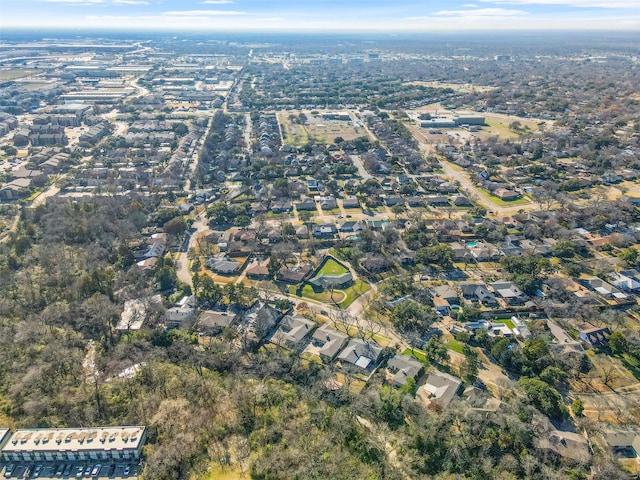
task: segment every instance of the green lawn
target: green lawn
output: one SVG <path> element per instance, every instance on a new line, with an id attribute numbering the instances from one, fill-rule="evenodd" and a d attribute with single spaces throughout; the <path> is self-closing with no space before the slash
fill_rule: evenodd
<path id="1" fill-rule="evenodd" d="M 627 353 L 625 353 L 620 357 L 624 366 L 631 372 L 636 379 L 640 379 L 640 361 L 633 356 Z"/>
<path id="2" fill-rule="evenodd" d="M 321 269 L 317 273 L 316 275 L 341 275 L 347 272 L 348 269 L 336 261 L 332 259 L 327 259 Z"/>
<path id="3" fill-rule="evenodd" d="M 425 352 L 421 350 L 416 348 L 412 349 L 410 348 L 406 348 L 403 352 L 402 350 L 402 355 L 412 356 L 413 357 L 417 359 L 426 365 L 430 364 L 426 358 Z"/>
<path id="4" fill-rule="evenodd" d="M 288 293 L 299 298 L 306 298 L 320 302 L 330 304 L 335 303 L 341 308 L 346 308 L 352 304 L 357 298 L 368 291 L 371 287 L 367 282 L 357 279 L 352 286 L 344 290 L 334 290 L 333 295 L 333 300 L 329 291 L 324 291 L 316 293 L 310 285 L 304 285 L 302 289 L 301 295 L 297 295 L 296 290 L 296 286 L 292 285 L 288 287 Z"/>
<path id="5" fill-rule="evenodd" d="M 331 303 L 331 293 L 328 291 L 324 291 L 317 293 L 313 290 L 312 286 L 307 284 L 303 286 L 302 291 L 301 297 L 306 298 L 314 300 L 325 303 Z M 334 301 L 343 301 L 345 297 L 342 291 L 334 290 L 333 297 Z M 293 285 L 288 287 L 289 295 L 298 296 L 296 292 L 297 288 Z"/>
<path id="6" fill-rule="evenodd" d="M 515 328 L 515 324 L 509 319 L 506 319 L 502 320 L 496 320 L 503 323 L 509 328 L 513 330 Z"/>
<path id="7" fill-rule="evenodd" d="M 532 202 L 528 198 L 524 197 L 515 200 L 509 201 L 505 201 L 492 194 L 486 189 L 478 187 L 475 187 L 478 191 L 483 193 L 491 201 L 498 206 L 513 206 L 524 205 L 528 205 Z"/>
<path id="8" fill-rule="evenodd" d="M 339 306 L 344 309 L 351 305 L 358 297 L 370 290 L 371 286 L 366 282 L 357 278 L 352 286 L 343 291 L 346 297 L 340 302 L 339 301 Z"/>
<path id="9" fill-rule="evenodd" d="M 455 352 L 462 354 L 464 354 L 463 347 L 461 343 L 454 339 L 449 339 L 445 344 L 447 348 Z"/>

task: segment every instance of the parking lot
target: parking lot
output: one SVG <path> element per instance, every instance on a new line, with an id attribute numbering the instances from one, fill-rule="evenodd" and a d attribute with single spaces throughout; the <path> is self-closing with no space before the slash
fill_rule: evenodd
<path id="1" fill-rule="evenodd" d="M 131 464 L 101 464 L 81 462 L 71 463 L 54 462 L 48 463 L 18 463 L 0 464 L 0 471 L 2 474 L 2 478 L 13 479 L 31 478 L 50 479 L 90 478 L 103 479 L 135 479 L 140 471 L 142 466 Z"/>

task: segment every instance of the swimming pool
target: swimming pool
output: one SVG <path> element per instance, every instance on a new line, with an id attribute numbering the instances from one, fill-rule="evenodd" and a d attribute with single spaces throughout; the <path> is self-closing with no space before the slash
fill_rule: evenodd
<path id="1" fill-rule="evenodd" d="M 479 243 L 475 241 L 470 241 L 472 242 L 467 242 L 466 244 L 467 246 L 472 248 L 476 246 Z"/>

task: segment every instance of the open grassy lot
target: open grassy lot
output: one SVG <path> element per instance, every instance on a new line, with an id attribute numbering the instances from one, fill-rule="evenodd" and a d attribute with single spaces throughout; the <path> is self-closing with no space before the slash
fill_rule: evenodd
<path id="1" fill-rule="evenodd" d="M 322 113 L 312 114 L 311 111 L 287 111 L 285 112 L 278 112 L 277 117 L 279 122 L 284 136 L 284 143 L 288 145 L 304 145 L 312 138 L 314 141 L 322 143 L 332 143 L 336 137 L 341 137 L 345 140 L 350 140 L 367 135 L 366 130 L 356 122 L 350 121 L 326 119 L 322 117 Z M 307 117 L 305 122 L 299 123 L 299 115 L 302 113 Z"/>
<path id="2" fill-rule="evenodd" d="M 33 74 L 37 72 L 37 70 L 29 69 L 0 69 L 0 81 L 10 81 L 26 77 Z"/>
<path id="3" fill-rule="evenodd" d="M 416 85 L 423 86 L 431 88 L 449 88 L 457 92 L 467 93 L 472 92 L 488 92 L 497 89 L 497 87 L 476 85 L 469 83 L 457 84 L 459 83 L 450 83 L 435 81 L 414 81 L 412 82 L 406 82 L 405 85 Z"/>
<path id="4" fill-rule="evenodd" d="M 463 354 L 463 348 L 462 344 L 453 338 L 451 338 L 447 340 L 445 339 L 443 343 L 445 344 L 447 348 L 453 351 L 458 353 Z"/>

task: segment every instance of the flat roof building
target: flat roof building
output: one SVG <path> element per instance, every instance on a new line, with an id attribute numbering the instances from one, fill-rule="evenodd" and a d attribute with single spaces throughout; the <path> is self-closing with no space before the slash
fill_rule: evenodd
<path id="1" fill-rule="evenodd" d="M 146 428 L 142 426 L 127 426 L 123 427 L 67 428 L 35 429 L 23 429 L 15 431 L 0 449 L 0 459 L 6 462 L 17 461 L 78 461 L 86 460 L 119 461 L 136 460 L 140 458 L 143 445 L 146 439 Z"/>

